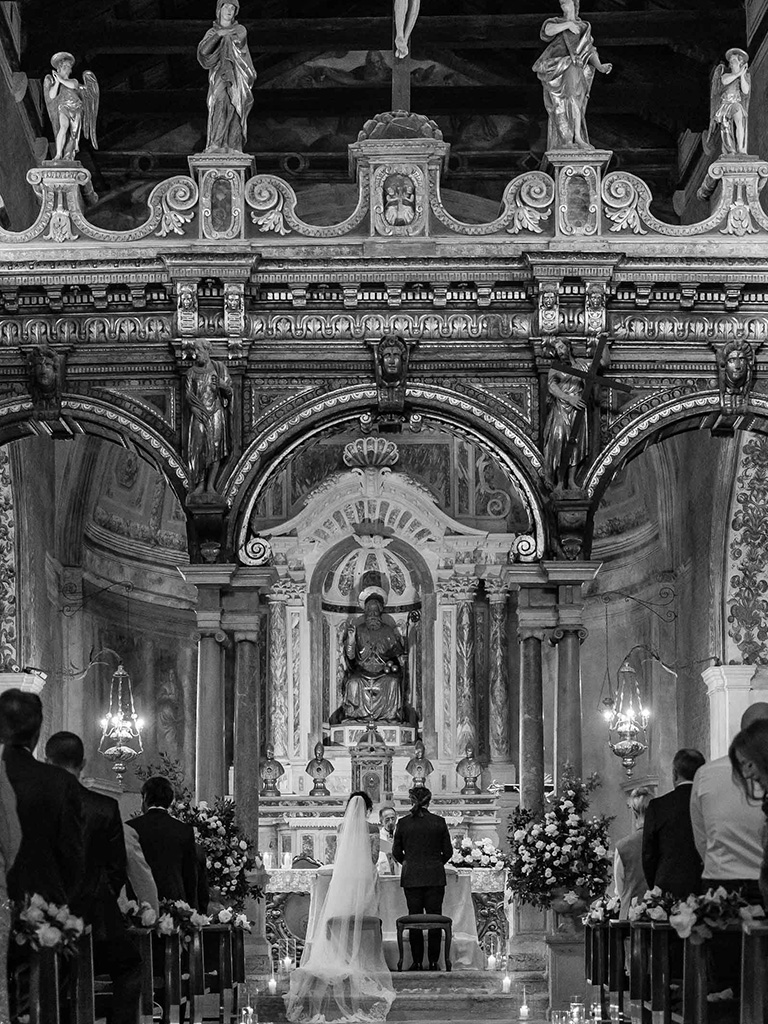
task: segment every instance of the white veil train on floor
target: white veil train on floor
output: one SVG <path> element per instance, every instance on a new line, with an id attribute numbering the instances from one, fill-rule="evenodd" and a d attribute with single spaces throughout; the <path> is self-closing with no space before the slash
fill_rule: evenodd
<path id="1" fill-rule="evenodd" d="M 322 908 L 312 918 L 300 967 L 291 974 L 286 1010 L 288 1021 L 318 1024 L 337 1022 L 372 1022 L 385 1020 L 395 996 L 389 970 L 384 959 L 375 875 L 364 802 L 360 797 L 353 797 L 347 807 L 339 838 L 333 873 Z"/>

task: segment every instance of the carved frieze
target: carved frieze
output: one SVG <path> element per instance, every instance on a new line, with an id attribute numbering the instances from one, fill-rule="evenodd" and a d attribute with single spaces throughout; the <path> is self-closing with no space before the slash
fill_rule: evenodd
<path id="1" fill-rule="evenodd" d="M 158 314 L 150 314 L 145 316 L 115 315 L 93 316 L 35 317 L 0 318 L 0 348 L 34 345 L 64 345 L 113 343 L 126 345 L 139 342 L 165 341 L 172 337 L 171 317 Z"/>
<path id="2" fill-rule="evenodd" d="M 768 339 L 768 316 L 727 316 L 715 314 L 691 314 L 687 315 L 668 313 L 631 314 L 627 315 L 615 313 L 608 316 L 609 330 L 616 339 L 622 341 L 638 340 L 665 343 L 703 343 L 720 344 L 740 338 L 747 337 L 763 345 Z"/>
<path id="3" fill-rule="evenodd" d="M 367 337 L 383 336 L 392 334 L 429 340 L 526 340 L 530 335 L 530 318 L 526 314 L 461 312 L 436 314 L 430 313 L 376 313 L 301 314 L 248 315 L 248 338 L 254 340 L 363 340 Z"/>

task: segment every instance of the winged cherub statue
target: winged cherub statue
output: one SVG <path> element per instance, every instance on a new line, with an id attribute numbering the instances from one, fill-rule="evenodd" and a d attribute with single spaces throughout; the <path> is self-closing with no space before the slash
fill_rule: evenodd
<path id="1" fill-rule="evenodd" d="M 47 109 L 55 134 L 55 160 L 74 160 L 79 150 L 81 134 L 91 141 L 93 147 L 97 149 L 96 129 L 99 101 L 99 87 L 95 75 L 89 71 L 84 71 L 82 84 L 71 76 L 75 61 L 73 55 L 67 52 L 57 52 L 51 59 L 53 73 L 45 76 L 44 83 L 44 93 Z"/>
<path id="2" fill-rule="evenodd" d="M 723 155 L 747 155 L 748 111 L 751 89 L 751 78 L 748 68 L 749 56 L 744 50 L 734 47 L 725 52 L 728 66 L 721 62 L 713 72 L 711 80 L 710 105 L 710 127 L 703 137 L 704 150 L 708 153 L 713 153 L 718 129 L 721 139 Z"/>

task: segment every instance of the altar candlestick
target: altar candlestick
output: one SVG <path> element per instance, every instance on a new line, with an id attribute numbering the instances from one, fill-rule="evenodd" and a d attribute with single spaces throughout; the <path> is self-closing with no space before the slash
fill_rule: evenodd
<path id="1" fill-rule="evenodd" d="M 488 958 L 488 969 L 492 971 L 496 970 L 497 960 L 495 955 L 491 954 Z"/>
<path id="2" fill-rule="evenodd" d="M 511 991 L 511 978 L 506 974 L 502 982 L 502 992 L 505 994 L 509 994 Z"/>
<path id="3" fill-rule="evenodd" d="M 287 851 L 283 856 L 282 865 L 284 869 L 291 869 L 291 854 Z"/>
<path id="4" fill-rule="evenodd" d="M 273 975 L 268 982 L 268 990 L 270 995 L 275 995 L 277 990 L 277 983 L 276 979 Z"/>
<path id="5" fill-rule="evenodd" d="M 292 960 L 290 956 L 286 955 L 283 960 L 283 967 L 287 974 L 292 966 Z"/>

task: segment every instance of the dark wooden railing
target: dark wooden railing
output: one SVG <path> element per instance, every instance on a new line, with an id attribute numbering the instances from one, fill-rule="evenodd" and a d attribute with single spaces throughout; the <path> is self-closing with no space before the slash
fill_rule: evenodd
<path id="1" fill-rule="evenodd" d="M 158 938 L 150 929 L 134 928 L 128 929 L 142 956 L 142 989 L 139 1021 L 143 1024 L 153 1024 L 153 1003 L 160 1003 L 167 1024 L 202 1024 L 203 1020 L 216 1020 L 221 1024 L 234 1024 L 238 1015 L 238 988 L 246 980 L 244 932 L 223 925 L 213 925 L 193 934 L 191 941 L 185 944 L 177 934 Z M 95 1024 L 94 978 L 91 936 L 88 930 L 78 942 L 76 955 L 65 957 L 51 950 L 33 951 L 30 960 L 29 983 L 29 1024 L 60 1024 L 64 1004 L 75 1009 L 74 1020 L 79 1024 Z M 217 1017 L 203 1016 L 203 997 L 210 991 L 218 991 Z"/>
<path id="2" fill-rule="evenodd" d="M 585 975 L 592 1001 L 600 1007 L 601 1021 L 612 1024 L 708 1024 L 718 1013 L 718 1004 L 708 1002 L 708 943 L 682 942 L 682 962 L 679 955 L 680 939 L 668 923 L 632 922 L 613 922 L 586 926 Z M 726 930 L 734 941 L 742 944 L 742 960 L 739 1024 L 766 1024 L 768 1020 L 768 922 L 759 920 L 730 925 Z M 627 937 L 629 948 L 629 975 L 625 969 Z"/>

